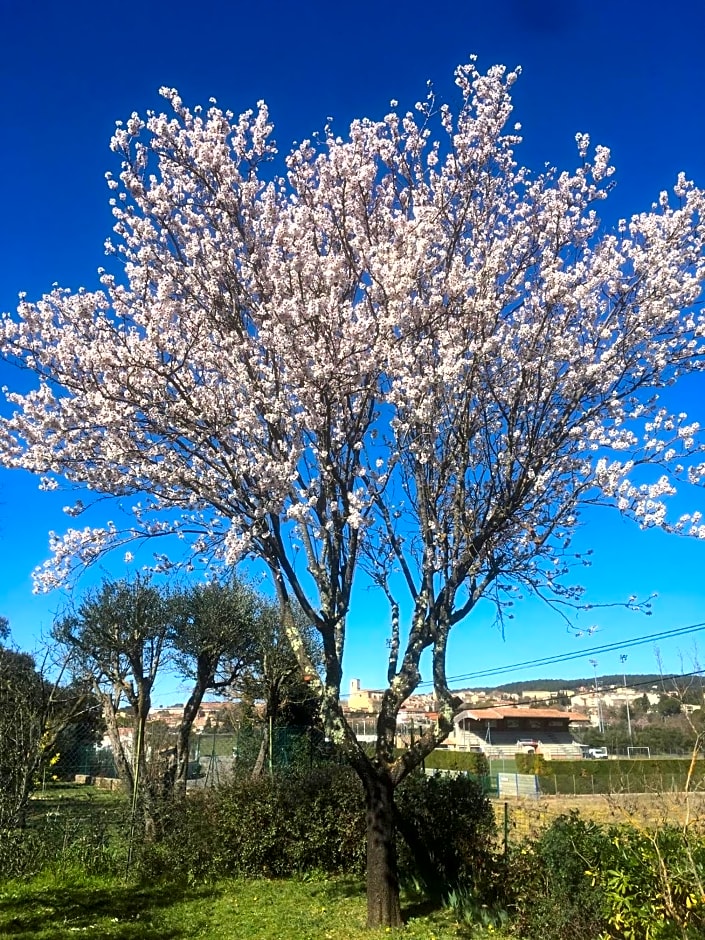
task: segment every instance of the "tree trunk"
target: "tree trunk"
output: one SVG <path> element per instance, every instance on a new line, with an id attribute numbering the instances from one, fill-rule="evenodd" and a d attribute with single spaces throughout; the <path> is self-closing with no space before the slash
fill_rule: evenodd
<path id="1" fill-rule="evenodd" d="M 402 925 L 395 840 L 394 809 L 394 786 L 387 773 L 370 770 L 363 777 L 366 796 L 367 848 L 367 924 L 369 928 L 382 927 L 398 927 Z"/>
<path id="2" fill-rule="evenodd" d="M 190 751 L 190 743 L 193 720 L 184 717 L 177 731 L 177 736 L 175 760 L 169 767 L 171 773 L 171 794 L 180 797 L 185 795 L 187 787 Z"/>
<path id="3" fill-rule="evenodd" d="M 102 705 L 103 716 L 106 724 L 116 771 L 124 791 L 131 795 L 134 784 L 133 766 L 127 756 L 119 731 L 116 707 L 111 697 L 102 693 L 98 690 Z"/>
<path id="4" fill-rule="evenodd" d="M 15 828 L 24 830 L 26 827 L 26 818 L 28 806 L 33 788 L 33 779 L 40 766 L 40 760 L 30 758 L 30 763 L 23 768 L 22 775 L 13 809 L 10 815 L 8 828 Z"/>
<path id="5" fill-rule="evenodd" d="M 170 766 L 171 774 L 170 778 L 171 784 L 170 796 L 182 797 L 186 795 L 190 752 L 191 732 L 205 693 L 205 682 L 199 681 L 185 706 L 182 718 L 177 731 L 176 756 L 174 763 Z"/>
<path id="6" fill-rule="evenodd" d="M 187 785 L 191 734 L 194 722 L 197 716 L 207 689 L 212 685 L 216 663 L 203 652 L 198 658 L 196 680 L 193 690 L 184 707 L 182 718 L 177 733 L 176 756 L 176 762 L 173 779 L 173 791 L 175 795 L 182 796 L 186 794 Z"/>
<path id="7" fill-rule="evenodd" d="M 268 754 L 270 747 L 270 724 L 267 720 L 265 723 L 262 741 L 260 747 L 251 775 L 253 779 L 257 779 L 263 775 Z"/>

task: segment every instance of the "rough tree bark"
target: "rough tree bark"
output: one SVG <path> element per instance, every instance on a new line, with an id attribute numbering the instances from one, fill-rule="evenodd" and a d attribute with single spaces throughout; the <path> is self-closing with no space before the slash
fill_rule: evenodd
<path id="1" fill-rule="evenodd" d="M 212 675 L 206 675 L 207 669 L 198 668 L 194 687 L 184 707 L 182 717 L 176 733 L 176 759 L 171 768 L 172 773 L 171 788 L 174 795 L 185 795 L 187 786 L 191 732 L 205 694 L 213 680 Z"/>
<path id="2" fill-rule="evenodd" d="M 402 925 L 395 839 L 394 783 L 387 772 L 376 772 L 370 767 L 369 772 L 364 775 L 363 782 L 366 798 L 367 857 L 367 927 L 385 926 L 397 927 Z"/>

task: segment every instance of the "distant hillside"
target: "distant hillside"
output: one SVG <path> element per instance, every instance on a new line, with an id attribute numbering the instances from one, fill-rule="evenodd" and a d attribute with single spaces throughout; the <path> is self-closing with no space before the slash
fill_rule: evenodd
<path id="1" fill-rule="evenodd" d="M 576 689 L 582 686 L 594 687 L 595 681 L 594 675 L 582 678 L 541 679 L 523 680 L 506 683 L 496 686 L 472 686 L 473 691 L 493 691 L 511 693 L 522 693 L 526 691 L 537 691 L 558 692 L 565 689 Z M 626 682 L 629 687 L 643 688 L 646 692 L 653 686 L 669 688 L 669 677 L 665 677 L 658 674 L 626 674 Z M 615 685 L 622 686 L 624 681 L 623 674 L 597 675 L 597 683 L 602 688 Z"/>

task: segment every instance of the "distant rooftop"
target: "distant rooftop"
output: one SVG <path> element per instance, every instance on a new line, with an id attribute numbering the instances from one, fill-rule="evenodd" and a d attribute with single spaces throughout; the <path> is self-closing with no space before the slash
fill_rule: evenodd
<path id="1" fill-rule="evenodd" d="M 474 720 L 501 719 L 508 718 L 535 719 L 539 718 L 552 719 L 567 719 L 572 722 L 589 722 L 589 718 L 581 714 L 550 708 L 533 708 L 517 706 L 495 706 L 475 709 L 465 709 L 456 717 L 468 717 Z"/>

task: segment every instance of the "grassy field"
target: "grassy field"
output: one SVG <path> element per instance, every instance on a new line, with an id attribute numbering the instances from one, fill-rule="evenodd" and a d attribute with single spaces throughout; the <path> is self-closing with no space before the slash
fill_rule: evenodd
<path id="1" fill-rule="evenodd" d="M 691 794 L 675 793 L 616 794 L 612 795 L 544 796 L 537 799 L 493 800 L 498 826 L 503 827 L 505 801 L 508 805 L 509 817 L 509 838 L 514 841 L 534 836 L 558 816 L 577 810 L 585 818 L 606 825 L 627 823 L 651 828 L 665 823 L 691 826 L 705 831 L 705 794 L 700 791 Z"/>
<path id="2" fill-rule="evenodd" d="M 0 937 L 18 940 L 60 940 L 82 936 L 112 940 L 231 940 L 379 940 L 397 935 L 404 940 L 455 940 L 501 937 L 502 933 L 458 923 L 450 910 L 428 912 L 408 899 L 404 910 L 408 925 L 401 931 L 366 931 L 364 885 L 352 878 L 323 878 L 319 880 L 249 881 L 223 880 L 212 885 L 196 887 L 172 885 L 137 886 L 106 878 L 71 877 L 70 873 L 47 873 L 27 882 L 11 882 L 0 885 Z"/>
<path id="3" fill-rule="evenodd" d="M 40 790 L 36 792 L 29 803 L 28 822 L 30 826 L 43 826 L 52 821 L 56 824 L 63 822 L 79 823 L 87 820 L 99 821 L 111 825 L 124 825 L 129 805 L 129 798 L 120 791 L 110 791 L 91 786 L 64 783 L 53 784 L 44 791 Z"/>
<path id="4" fill-rule="evenodd" d="M 200 940 L 375 940 L 390 936 L 390 931 L 368 932 L 365 928 L 365 888 L 357 878 L 316 876 L 276 881 L 223 879 L 208 885 L 167 884 L 161 883 L 137 884 L 116 876 L 85 876 L 71 824 L 74 819 L 121 817 L 127 800 L 119 794 L 74 785 L 54 786 L 32 800 L 33 823 L 51 820 L 68 848 L 68 863 L 31 879 L 0 883 L 0 938 L 23 940 L 54 940 L 79 936 L 131 940 Z M 515 843 L 535 834 L 556 817 L 577 808 L 583 817 L 603 823 L 624 823 L 650 826 L 665 822 L 690 824 L 705 829 L 705 795 L 698 793 L 686 798 L 684 794 L 652 794 L 608 796 L 551 796 L 533 800 L 494 801 L 501 843 L 506 802 L 508 807 L 509 839 Z M 405 940 L 457 940 L 502 937 L 502 932 L 460 922 L 452 911 L 429 911 L 414 898 L 406 898 L 404 907 L 407 926 L 398 935 Z M 93 843 L 86 845 L 85 860 L 94 858 L 98 850 Z"/>
<path id="5" fill-rule="evenodd" d="M 111 807 L 119 804 L 127 799 L 120 790 L 104 790 L 92 785 L 77 784 L 72 782 L 60 782 L 49 785 L 44 789 L 38 789 L 32 796 L 30 807 L 34 812 L 42 812 L 47 805 L 51 804 L 53 808 L 62 806 L 78 810 L 92 806 Z"/>

